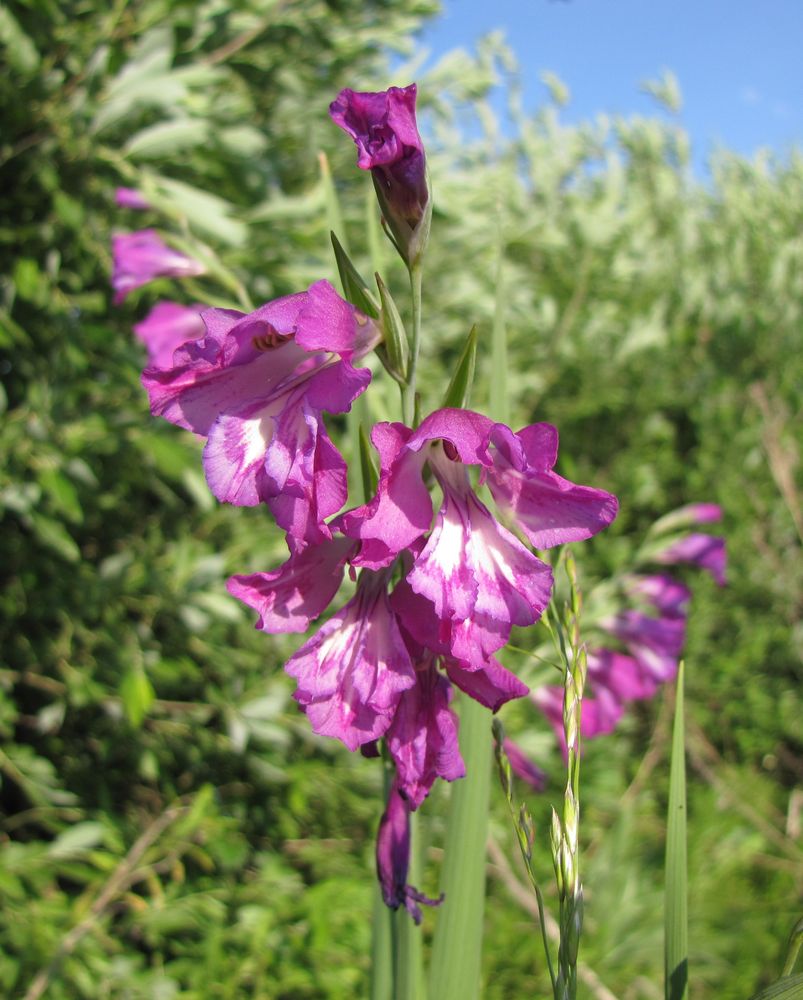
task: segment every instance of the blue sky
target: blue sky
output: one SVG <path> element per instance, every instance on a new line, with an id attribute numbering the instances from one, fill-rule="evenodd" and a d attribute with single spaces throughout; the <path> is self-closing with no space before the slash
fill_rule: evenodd
<path id="1" fill-rule="evenodd" d="M 534 108 L 547 95 L 539 73 L 552 70 L 571 90 L 571 102 L 562 114 L 569 122 L 591 117 L 599 112 L 652 114 L 657 104 L 640 91 L 640 84 L 669 68 L 677 77 L 684 98 L 679 120 L 692 137 L 694 162 L 699 170 L 711 151 L 721 145 L 747 156 L 764 146 L 786 155 L 793 145 L 803 148 L 803 0 L 443 0 L 443 14 L 428 25 L 421 39 L 434 58 L 456 47 L 471 48 L 480 35 L 501 27 L 516 54 L 524 76 L 526 108 Z"/>

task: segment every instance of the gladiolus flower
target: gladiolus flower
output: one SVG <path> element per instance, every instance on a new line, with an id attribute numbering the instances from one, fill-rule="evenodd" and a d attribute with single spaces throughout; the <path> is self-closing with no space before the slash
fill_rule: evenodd
<path id="1" fill-rule="evenodd" d="M 429 415 L 415 432 L 400 424 L 379 424 L 371 437 L 380 455 L 381 469 L 377 495 L 370 503 L 337 519 L 339 530 L 363 543 L 353 564 L 376 568 L 389 565 L 402 550 L 424 543 L 405 578 L 413 591 L 431 603 L 436 629 L 430 637 L 420 636 L 420 619 L 401 617 L 416 639 L 431 649 L 444 642 L 451 656 L 477 669 L 485 666 L 490 656 L 507 642 L 512 627 L 533 624 L 550 601 L 552 571 L 494 518 L 470 486 L 468 466 L 477 465 L 497 502 L 503 505 L 532 543 L 544 547 L 591 536 L 611 522 L 617 513 L 617 500 L 609 493 L 569 483 L 551 471 L 557 452 L 557 432 L 548 425 L 534 425 L 517 434 L 477 413 L 445 408 Z M 443 502 L 432 529 L 432 499 L 421 475 L 426 462 L 443 490 Z"/>
<path id="2" fill-rule="evenodd" d="M 416 84 L 403 88 L 392 87 L 386 92 L 356 92 L 345 88 L 330 106 L 330 114 L 335 123 L 353 138 L 358 150 L 358 167 L 371 171 L 380 206 L 402 256 L 410 263 L 421 253 L 426 238 L 430 211 L 424 150 L 416 121 Z"/>
<path id="3" fill-rule="evenodd" d="M 667 565 L 686 562 L 695 564 L 707 570 L 720 587 L 726 585 L 726 550 L 724 538 L 701 533 L 691 533 L 669 544 L 665 548 L 654 555 L 655 561 Z"/>
<path id="4" fill-rule="evenodd" d="M 286 530 L 291 551 L 332 537 L 324 520 L 341 508 L 347 497 L 346 464 L 327 434 L 321 414 L 346 412 L 371 379 L 369 369 L 354 369 L 350 360 L 364 356 L 381 337 L 376 325 L 339 297 L 327 281 L 319 281 L 306 292 L 275 300 L 247 315 L 231 310 L 211 309 L 202 313 L 207 335 L 176 350 L 170 368 L 149 367 L 143 374 L 143 383 L 149 394 L 152 412 L 207 438 L 203 460 L 208 484 L 217 499 L 246 507 L 266 502 L 280 526 Z"/>
<path id="5" fill-rule="evenodd" d="M 159 277 L 183 277 L 201 275 L 205 269 L 203 264 L 166 245 L 154 230 L 146 229 L 131 233 L 119 234 L 113 237 L 113 267 L 112 283 L 115 293 L 113 303 L 120 304 L 131 291 Z"/>

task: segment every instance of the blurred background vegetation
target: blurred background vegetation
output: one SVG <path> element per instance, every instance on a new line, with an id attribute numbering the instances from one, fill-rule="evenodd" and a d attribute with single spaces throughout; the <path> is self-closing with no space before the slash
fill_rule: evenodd
<path id="1" fill-rule="evenodd" d="M 688 646 L 692 998 L 740 999 L 776 976 L 803 889 L 801 718 L 801 533 L 800 470 L 803 290 L 803 159 L 718 157 L 705 184 L 690 175 L 687 137 L 671 122 L 672 87 L 657 80 L 655 118 L 561 124 L 562 86 L 533 117 L 519 110 L 516 66 L 497 37 L 416 75 L 414 32 L 437 5 L 433 0 L 144 0 L 112 3 L 21 0 L 1 8 L 0 291 L 0 571 L 3 576 L 0 684 L 0 993 L 22 998 L 336 998 L 367 996 L 375 829 L 380 811 L 378 768 L 309 733 L 280 666 L 298 640 L 254 633 L 251 616 L 224 592 L 227 574 L 270 568 L 283 559 L 283 541 L 261 511 L 216 506 L 203 483 L 196 441 L 151 417 L 137 377 L 144 358 L 130 328 L 159 297 L 197 301 L 201 292 L 158 282 L 111 308 L 110 233 L 151 224 L 209 245 L 261 302 L 335 274 L 327 234 L 336 213 L 318 154 L 328 155 L 344 215 L 340 233 L 367 274 L 376 263 L 400 290 L 403 274 L 379 241 L 369 180 L 355 169 L 353 148 L 328 120 L 327 105 L 341 87 L 376 89 L 417 78 L 436 203 L 426 288 L 424 390 L 434 405 L 469 326 L 478 322 L 483 344 L 503 304 L 508 331 L 513 424 L 550 420 L 561 430 L 561 472 L 618 493 L 623 510 L 613 530 L 577 553 L 588 579 L 623 569 L 653 519 L 686 501 L 720 502 L 731 563 L 726 591 L 696 573 Z M 667 793 L 668 698 L 632 710 L 617 733 L 588 746 L 584 766 L 587 916 L 581 996 L 661 997 L 663 820 Z M 545 972 L 501 795 L 493 814 L 483 977 L 488 1000 L 545 994 Z M 537 822 L 543 883 L 551 881 L 546 831 L 549 801 L 559 795 L 561 762 L 545 721 L 519 704 L 504 719 L 555 777 L 546 796 L 527 793 Z M 442 788 L 426 808 L 429 892 L 437 885 Z M 116 185 L 141 187 L 155 208 L 145 216 L 114 207 Z M 485 406 L 490 350 L 482 355 L 474 405 Z M 490 95 L 507 99 L 504 126 L 491 109 Z"/>

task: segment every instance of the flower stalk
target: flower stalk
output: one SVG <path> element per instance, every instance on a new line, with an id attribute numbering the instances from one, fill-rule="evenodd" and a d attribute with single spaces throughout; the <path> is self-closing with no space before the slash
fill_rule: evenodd
<path id="1" fill-rule="evenodd" d="M 577 959 L 583 920 L 583 891 L 580 877 L 579 852 L 581 721 L 582 702 L 587 668 L 585 647 L 581 644 L 579 625 L 581 599 L 577 584 L 575 563 L 572 555 L 567 555 L 565 562 L 570 588 L 570 595 L 565 634 L 559 625 L 559 640 L 565 666 L 564 683 L 563 718 L 567 755 L 567 779 L 563 802 L 562 819 L 553 808 L 551 836 L 553 860 L 560 902 L 558 966 L 554 989 L 555 1000 L 575 1000 L 577 988 Z"/>

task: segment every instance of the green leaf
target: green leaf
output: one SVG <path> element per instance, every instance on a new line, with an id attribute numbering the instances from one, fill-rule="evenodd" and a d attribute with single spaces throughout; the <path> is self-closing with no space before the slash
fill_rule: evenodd
<path id="1" fill-rule="evenodd" d="M 242 245 L 245 241 L 248 231 L 246 225 L 233 217 L 236 209 L 231 203 L 222 198 L 188 184 L 160 175 L 156 180 L 163 193 L 160 197 L 155 197 L 151 199 L 155 207 L 175 214 L 176 208 L 184 215 L 194 229 L 210 234 L 218 241 L 234 246 Z"/>
<path id="2" fill-rule="evenodd" d="M 125 145 L 123 153 L 135 158 L 160 157 L 164 155 L 171 154 L 206 143 L 208 136 L 206 124 L 203 120 L 191 118 L 178 118 L 147 127 L 134 134 Z"/>
<path id="3" fill-rule="evenodd" d="M 77 544 L 61 523 L 37 512 L 32 512 L 30 516 L 33 529 L 38 539 L 63 558 L 70 562 L 79 562 L 81 558 L 81 553 Z"/>
<path id="4" fill-rule="evenodd" d="M 50 857 L 59 859 L 70 858 L 82 855 L 103 842 L 105 837 L 105 829 L 102 823 L 87 821 L 72 826 L 63 832 L 49 845 L 47 853 Z"/>
<path id="5" fill-rule="evenodd" d="M 5 49 L 5 53 L 10 65 L 19 72 L 30 73 L 37 69 L 40 61 L 40 56 L 33 43 L 10 12 L 8 5 L 4 4 L 0 8 L 0 39 Z"/>
<path id="6" fill-rule="evenodd" d="M 45 469 L 38 476 L 39 484 L 48 495 L 55 508 L 68 520 L 74 523 L 80 523 L 83 518 L 83 512 L 77 492 L 72 482 L 56 469 Z"/>
<path id="7" fill-rule="evenodd" d="M 155 692 L 145 672 L 139 667 L 132 667 L 124 676 L 120 685 L 120 694 L 126 715 L 131 725 L 136 728 L 140 726 L 155 699 Z"/>
<path id="8" fill-rule="evenodd" d="M 793 976 L 781 978 L 753 996 L 750 1000 L 803 1000 L 803 973 Z"/>
<path id="9" fill-rule="evenodd" d="M 684 709 L 684 665 L 681 660 L 677 680 L 670 772 L 665 880 L 665 1000 L 685 1000 L 688 996 L 688 941 L 686 799 Z"/>
<path id="10" fill-rule="evenodd" d="M 505 424 L 509 422 L 510 403 L 507 377 L 509 366 L 508 360 L 506 314 L 506 296 L 504 280 L 504 248 L 501 230 L 498 237 L 496 277 L 495 284 L 496 289 L 492 336 L 492 350 L 489 400 L 491 417 Z"/>
<path id="11" fill-rule="evenodd" d="M 318 156 L 321 182 L 324 196 L 324 201 L 329 231 L 340 233 L 343 245 L 347 248 L 348 244 L 340 203 L 333 180 L 327 156 L 324 152 L 319 152 Z"/>
<path id="12" fill-rule="evenodd" d="M 365 281 L 359 273 L 346 252 L 343 248 L 334 232 L 330 234 L 341 284 L 345 298 L 361 311 L 375 319 L 379 317 L 380 307 Z"/>
<path id="13" fill-rule="evenodd" d="M 379 356 L 391 376 L 402 385 L 406 383 L 409 360 L 409 351 L 407 334 L 398 309 L 390 293 L 378 273 L 375 277 L 380 296 L 381 306 L 381 322 L 385 337 L 382 351 L 378 351 Z"/>
<path id="14" fill-rule="evenodd" d="M 469 400 L 474 378 L 477 344 L 477 329 L 474 325 L 469 332 L 455 370 L 443 400 L 442 406 L 462 408 L 466 406 Z"/>
<path id="15" fill-rule="evenodd" d="M 362 422 L 359 427 L 359 441 L 360 463 L 364 495 L 367 503 L 375 495 L 377 488 L 379 476 L 375 461 L 374 455 L 368 434 Z"/>
<path id="16" fill-rule="evenodd" d="M 462 697 L 460 715 L 460 748 L 466 768 L 466 777 L 453 784 L 445 843 L 441 882 L 445 898 L 439 910 L 433 944 L 429 989 L 429 995 L 438 1000 L 475 1000 L 479 997 L 484 910 L 486 847 L 491 770 L 490 712 L 471 698 Z"/>

